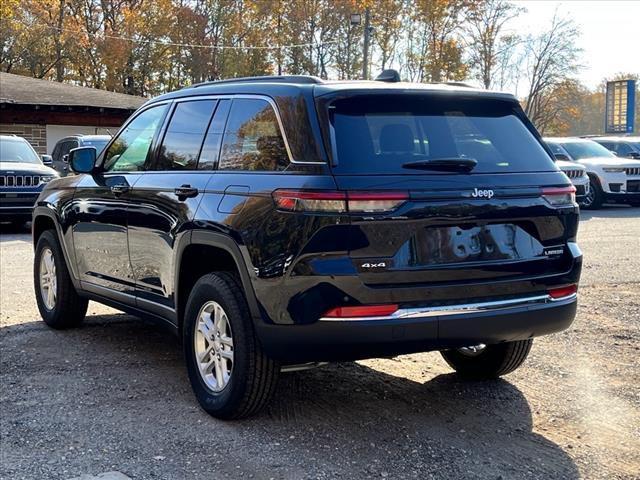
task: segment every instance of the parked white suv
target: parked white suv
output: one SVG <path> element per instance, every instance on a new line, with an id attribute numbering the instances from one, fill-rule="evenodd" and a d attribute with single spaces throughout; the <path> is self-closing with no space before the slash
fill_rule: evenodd
<path id="1" fill-rule="evenodd" d="M 636 160 L 619 158 L 600 144 L 588 139 L 578 138 L 546 138 L 545 141 L 557 158 L 565 159 L 579 163 L 586 167 L 590 185 L 589 191 L 582 203 L 583 208 L 600 208 L 604 202 L 612 202 L 625 203 L 635 206 L 640 206 L 640 161 Z"/>

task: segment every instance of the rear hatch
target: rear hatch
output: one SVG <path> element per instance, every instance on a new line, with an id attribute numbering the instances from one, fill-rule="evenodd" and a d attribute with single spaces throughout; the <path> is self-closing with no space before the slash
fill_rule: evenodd
<path id="1" fill-rule="evenodd" d="M 372 287 L 416 286 L 443 287 L 474 285 L 475 296 L 505 294 L 495 284 L 497 280 L 508 281 L 560 274 L 571 270 L 572 258 L 566 242 L 576 236 L 577 211 L 570 181 L 557 168 L 516 101 L 508 98 L 432 92 L 393 91 L 385 94 L 342 93 L 334 97 L 318 97 L 318 107 L 328 126 L 325 132 L 332 155 L 332 169 L 338 188 L 347 194 L 351 220 L 349 256 L 363 283 Z"/>

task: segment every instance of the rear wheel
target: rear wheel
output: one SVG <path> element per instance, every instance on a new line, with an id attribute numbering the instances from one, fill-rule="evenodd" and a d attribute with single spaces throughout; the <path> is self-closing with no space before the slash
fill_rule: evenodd
<path id="1" fill-rule="evenodd" d="M 476 379 L 484 379 L 495 378 L 510 373 L 519 367 L 526 359 L 533 343 L 532 339 L 508 342 L 492 345 L 480 345 L 443 351 L 440 352 L 446 362 L 461 376 Z"/>
<path id="2" fill-rule="evenodd" d="M 34 263 L 34 282 L 36 299 L 40 314 L 46 324 L 57 329 L 64 329 L 79 325 L 85 317 L 88 304 L 88 300 L 79 296 L 73 285 L 55 231 L 48 230 L 41 235 L 37 242 Z"/>
<path id="3" fill-rule="evenodd" d="M 252 321 L 241 286 L 234 276 L 225 272 L 207 274 L 200 278 L 193 288 L 186 308 L 183 331 L 183 345 L 188 374 L 194 392 L 202 408 L 213 416 L 224 419 L 235 419 L 249 416 L 257 412 L 268 403 L 275 390 L 281 365 L 265 355 L 255 335 Z"/>
<path id="4" fill-rule="evenodd" d="M 604 194 L 602 190 L 598 181 L 593 177 L 589 175 L 589 190 L 582 201 L 580 205 L 582 208 L 589 209 L 597 209 L 601 208 L 604 201 Z"/>

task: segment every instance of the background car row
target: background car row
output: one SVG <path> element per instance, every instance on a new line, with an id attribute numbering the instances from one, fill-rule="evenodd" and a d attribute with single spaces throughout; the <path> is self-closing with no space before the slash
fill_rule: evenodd
<path id="1" fill-rule="evenodd" d="M 634 206 L 640 206 L 640 160 L 619 157 L 616 153 L 606 148 L 602 144 L 609 144 L 609 139 L 598 139 L 570 137 L 544 138 L 547 144 L 553 153 L 557 161 L 568 161 L 578 163 L 585 167 L 589 181 L 589 188 L 581 203 L 582 207 L 595 209 L 601 207 L 605 202 L 624 203 Z M 621 144 L 626 141 L 633 143 L 627 139 L 634 137 L 620 137 Z"/>

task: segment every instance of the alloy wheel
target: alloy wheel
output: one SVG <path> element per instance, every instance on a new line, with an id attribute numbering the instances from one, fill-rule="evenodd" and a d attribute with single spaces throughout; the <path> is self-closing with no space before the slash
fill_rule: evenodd
<path id="1" fill-rule="evenodd" d="M 221 392 L 229 382 L 232 374 L 234 359 L 233 338 L 229 320 L 226 313 L 220 304 L 214 301 L 209 301 L 202 306 L 198 314 L 196 326 L 194 332 L 194 345 L 195 357 L 201 378 L 209 389 L 215 392 Z"/>
<path id="2" fill-rule="evenodd" d="M 40 290 L 41 298 L 47 310 L 53 310 L 56 304 L 57 290 L 57 281 L 55 260 L 51 248 L 44 248 L 42 251 L 39 267 L 40 283 Z"/>

